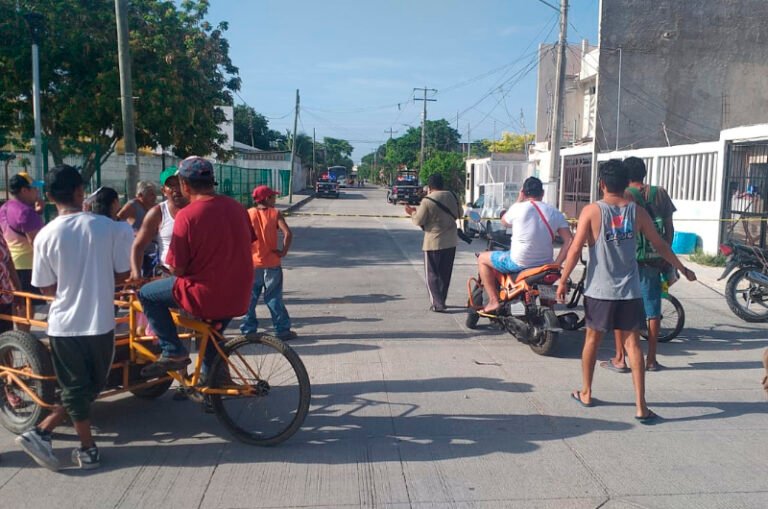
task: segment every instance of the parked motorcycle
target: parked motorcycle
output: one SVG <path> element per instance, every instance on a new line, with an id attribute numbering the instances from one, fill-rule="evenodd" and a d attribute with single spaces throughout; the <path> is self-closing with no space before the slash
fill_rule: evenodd
<path id="1" fill-rule="evenodd" d="M 468 313 L 465 325 L 472 330 L 476 328 L 480 318 L 484 317 L 499 325 L 522 342 L 528 344 L 533 351 L 541 355 L 548 355 L 554 351 L 559 333 L 562 331 L 553 308 L 556 302 L 556 291 L 555 286 L 560 277 L 560 265 L 551 264 L 528 269 L 519 273 L 507 274 L 496 273 L 497 289 L 501 306 L 494 314 L 487 314 L 482 312 L 484 289 L 479 275 L 468 280 Z M 473 211 L 469 213 L 470 220 L 476 223 L 480 231 L 480 238 L 487 240 L 489 250 L 509 249 L 509 245 L 499 241 L 480 222 L 480 215 Z"/>
<path id="2" fill-rule="evenodd" d="M 753 246 L 736 242 L 729 242 L 720 246 L 720 252 L 727 257 L 725 269 L 718 280 L 724 279 L 732 273 L 727 281 L 725 293 L 727 303 L 732 312 L 740 318 L 748 322 L 768 322 L 768 250 Z"/>

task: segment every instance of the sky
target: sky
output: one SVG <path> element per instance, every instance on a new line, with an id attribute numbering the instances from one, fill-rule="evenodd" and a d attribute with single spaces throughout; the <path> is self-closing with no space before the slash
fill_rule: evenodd
<path id="1" fill-rule="evenodd" d="M 538 0 L 212 0 L 207 19 L 212 22 L 228 21 L 226 36 L 230 44 L 230 57 L 241 72 L 242 86 L 235 100 L 250 106 L 269 119 L 270 128 L 284 132 L 292 128 L 296 88 L 301 92 L 299 131 L 312 135 L 313 127 L 319 140 L 326 136 L 348 140 L 355 148 L 352 157 L 356 162 L 386 141 L 392 128 L 396 137 L 420 125 L 423 103 L 412 98 L 424 95 L 413 88 L 438 89 L 428 93 L 428 120 L 444 118 L 457 126 L 465 142 L 469 125 L 472 140 L 500 137 L 502 132 L 533 132 L 535 128 L 536 76 L 536 51 L 539 44 L 556 42 L 558 35 L 558 12 Z M 598 0 L 570 0 L 568 41 L 577 44 L 585 37 L 594 44 L 597 40 Z M 559 5 L 559 0 L 543 0 L 551 5 Z"/>

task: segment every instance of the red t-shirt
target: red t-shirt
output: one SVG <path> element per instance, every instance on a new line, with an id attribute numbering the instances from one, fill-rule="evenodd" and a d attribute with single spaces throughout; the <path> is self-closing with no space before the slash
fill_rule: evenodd
<path id="1" fill-rule="evenodd" d="M 247 311 L 253 280 L 253 270 L 251 258 L 251 244 L 255 237 L 246 209 L 240 204 L 227 196 L 215 195 L 210 199 L 196 200 L 179 211 L 175 218 L 173 233 L 166 261 L 168 265 L 185 269 L 185 276 L 177 277 L 173 290 L 174 297 L 182 309 L 197 317 L 205 319 L 223 319 L 242 315 Z"/>

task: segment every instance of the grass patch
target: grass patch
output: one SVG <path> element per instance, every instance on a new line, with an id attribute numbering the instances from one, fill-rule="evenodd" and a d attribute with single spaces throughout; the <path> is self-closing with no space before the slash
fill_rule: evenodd
<path id="1" fill-rule="evenodd" d="M 700 265 L 714 267 L 724 267 L 726 263 L 726 257 L 719 253 L 715 255 L 705 254 L 701 249 L 697 249 L 695 253 L 691 254 L 689 257 L 691 261 Z"/>

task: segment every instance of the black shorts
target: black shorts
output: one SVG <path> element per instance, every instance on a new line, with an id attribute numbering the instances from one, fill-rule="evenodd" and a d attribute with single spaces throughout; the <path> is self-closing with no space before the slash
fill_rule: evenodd
<path id="1" fill-rule="evenodd" d="M 21 285 L 22 291 L 32 293 L 40 293 L 38 289 L 32 286 L 31 282 L 32 276 L 32 269 L 18 269 L 17 272 Z"/>
<path id="2" fill-rule="evenodd" d="M 38 294 L 41 293 L 39 289 L 31 285 L 32 273 L 32 269 L 21 269 L 16 271 L 17 273 L 21 284 L 21 288 L 23 292 Z M 34 307 L 41 306 L 46 304 L 46 300 L 38 300 L 32 299 L 32 306 Z M 23 302 L 23 299 L 20 301 Z"/>
<path id="3" fill-rule="evenodd" d="M 585 312 L 586 328 L 602 332 L 607 332 L 616 329 L 627 331 L 636 331 L 643 327 L 645 320 L 644 307 L 642 298 L 627 300 L 606 300 L 590 298 L 585 296 L 584 306 Z"/>

